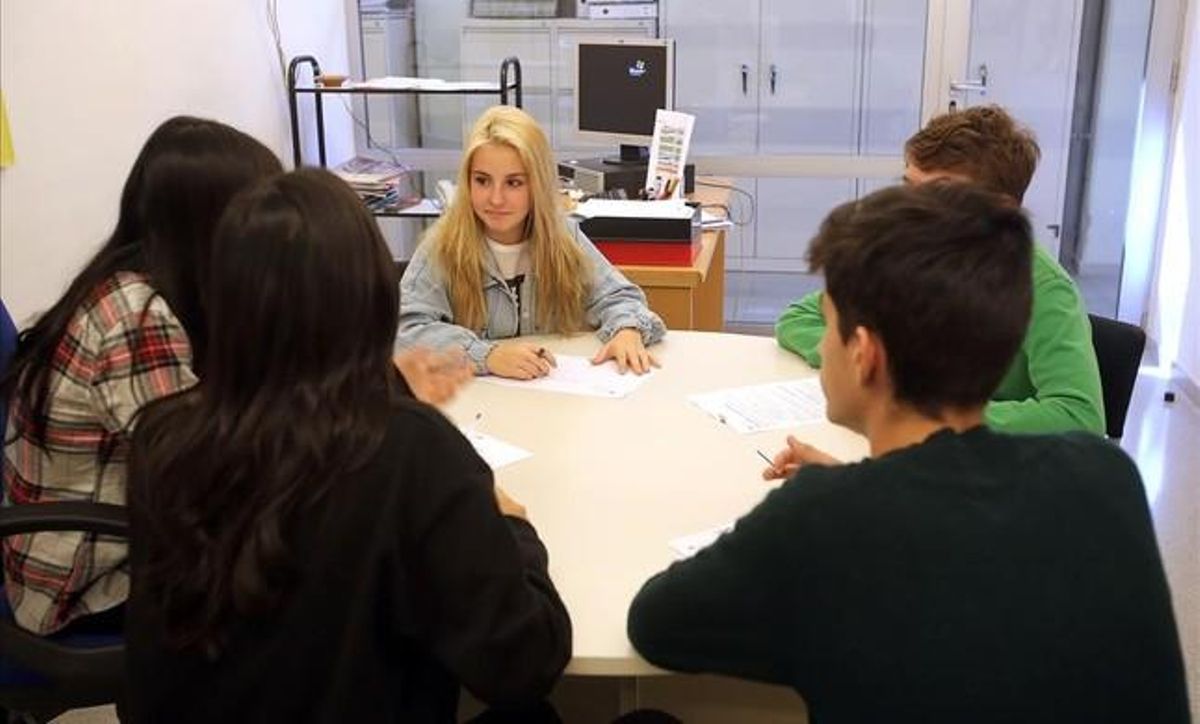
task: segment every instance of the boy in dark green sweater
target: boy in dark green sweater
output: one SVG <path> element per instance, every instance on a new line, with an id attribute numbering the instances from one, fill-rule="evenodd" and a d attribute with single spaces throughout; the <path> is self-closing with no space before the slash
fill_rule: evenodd
<path id="1" fill-rule="evenodd" d="M 1033 246 L 1033 303 L 1031 319 L 1021 344 L 985 411 L 985 421 L 994 429 L 1011 432 L 1060 432 L 1082 430 L 1103 434 L 1105 422 L 1099 374 L 1088 320 L 1077 289 L 1069 275 L 1041 246 Z M 982 106 L 937 117 L 905 143 L 905 183 L 913 184 L 936 180 L 971 180 L 1007 197 L 1019 206 L 1036 168 L 1040 150 L 1032 136 L 998 106 Z M 776 323 L 776 337 L 781 346 L 802 356 L 814 368 L 822 365 L 818 345 L 825 327 L 820 292 L 815 292 L 790 304 Z"/>
<path id="2" fill-rule="evenodd" d="M 1138 470 L 1120 449 L 1094 434 L 1007 435 L 984 426 L 984 407 L 1025 333 L 1033 297 L 1030 226 L 1018 208 L 978 188 L 955 182 L 886 189 L 831 211 L 809 249 L 812 267 L 825 273 L 822 383 L 829 419 L 867 436 L 870 458 L 845 466 L 791 437 L 764 477 L 792 476 L 713 545 L 648 580 L 631 605 L 628 626 L 631 642 L 649 662 L 667 669 L 724 674 L 791 686 L 805 698 L 813 724 L 845 722 L 1090 722 L 1187 722 L 1188 710 L 1180 649 L 1168 591 Z"/>

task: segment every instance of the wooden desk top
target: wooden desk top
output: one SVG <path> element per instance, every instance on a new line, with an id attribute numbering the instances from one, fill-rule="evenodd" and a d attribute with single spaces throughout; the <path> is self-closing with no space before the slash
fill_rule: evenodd
<path id="1" fill-rule="evenodd" d="M 722 388 L 806 377 L 815 374 L 799 357 L 779 348 L 772 338 L 702 332 L 670 331 L 664 342 L 651 349 L 664 366 L 628 397 L 617 401 L 493 385 L 482 379 L 472 382 L 446 411 L 459 425 L 469 425 L 479 411 L 484 414 L 478 430 L 533 452 L 534 456 L 497 471 L 497 482 L 526 507 L 549 552 L 550 570 L 574 623 L 574 652 L 568 673 L 623 676 L 660 673 L 634 652 L 626 634 L 627 605 L 645 580 L 675 559 L 667 543 L 675 538 L 731 522 L 759 502 L 771 486 L 759 477 L 765 465 L 755 450 L 774 455 L 789 432 L 843 459 L 859 459 L 867 453 L 866 440 L 843 428 L 824 422 L 784 431 L 739 435 L 688 402 L 687 395 Z M 592 355 L 600 344 L 591 334 L 568 338 L 538 338 L 557 354 Z"/>

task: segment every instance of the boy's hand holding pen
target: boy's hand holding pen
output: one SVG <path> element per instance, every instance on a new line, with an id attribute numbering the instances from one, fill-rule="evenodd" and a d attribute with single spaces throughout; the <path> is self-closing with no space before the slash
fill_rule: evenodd
<path id="1" fill-rule="evenodd" d="M 768 467 L 761 473 L 764 480 L 782 479 L 790 477 L 803 466 L 812 465 L 820 465 L 829 466 L 843 464 L 839 460 L 824 452 L 810 445 L 800 442 L 796 437 L 789 435 L 786 440 L 788 446 L 771 458 L 761 451 L 756 449 L 757 454 L 768 463 Z"/>

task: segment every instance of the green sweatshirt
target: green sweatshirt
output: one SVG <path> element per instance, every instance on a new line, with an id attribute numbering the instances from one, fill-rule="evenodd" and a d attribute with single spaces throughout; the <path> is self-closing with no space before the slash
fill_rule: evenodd
<path id="1" fill-rule="evenodd" d="M 986 421 L 993 429 L 1010 432 L 1045 433 L 1083 430 L 1103 434 L 1105 429 L 1103 401 L 1098 367 L 1091 339 L 1091 329 L 1076 286 L 1067 273 L 1040 245 L 1035 245 L 1033 268 L 1033 306 L 1030 324 L 1019 351 L 985 411 Z M 781 346 L 798 354 L 814 367 L 820 367 L 819 344 L 825 329 L 819 292 L 815 292 L 789 305 L 776 324 L 776 339 Z"/>

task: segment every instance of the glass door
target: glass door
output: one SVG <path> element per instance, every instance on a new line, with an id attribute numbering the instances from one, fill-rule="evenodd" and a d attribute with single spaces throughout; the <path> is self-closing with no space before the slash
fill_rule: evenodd
<path id="1" fill-rule="evenodd" d="M 1024 201 L 1033 219 L 1036 237 L 1056 258 L 1059 254 L 1075 95 L 1076 68 L 1084 0 L 1064 0 L 1048 3 L 1041 0 L 971 0 L 970 2 L 945 2 L 944 64 L 938 81 L 938 101 L 926 118 L 951 109 L 991 103 L 1003 105 L 1016 119 L 1033 130 L 1041 147 L 1042 157 Z"/>

